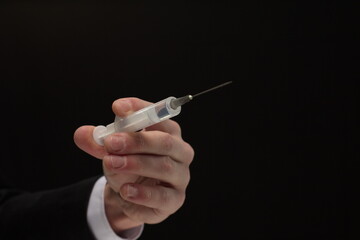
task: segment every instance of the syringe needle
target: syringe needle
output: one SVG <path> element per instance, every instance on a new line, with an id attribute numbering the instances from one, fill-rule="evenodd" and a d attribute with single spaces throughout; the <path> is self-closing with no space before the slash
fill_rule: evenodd
<path id="1" fill-rule="evenodd" d="M 231 81 L 226 82 L 224 83 L 209 89 L 203 91 L 194 95 L 192 95 L 192 98 L 196 97 L 203 94 L 214 90 L 222 87 L 231 83 L 233 82 Z"/>
<path id="2" fill-rule="evenodd" d="M 231 81 L 229 81 L 211 88 L 203 91 L 194 95 L 188 95 L 172 100 L 170 104 L 172 109 L 177 109 L 177 107 L 181 106 L 193 99 L 193 98 L 203 94 L 214 90 L 222 87 L 231 83 L 233 82 Z"/>

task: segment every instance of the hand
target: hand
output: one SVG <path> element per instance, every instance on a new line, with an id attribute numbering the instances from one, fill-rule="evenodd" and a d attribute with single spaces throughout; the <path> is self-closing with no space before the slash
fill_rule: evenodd
<path id="1" fill-rule="evenodd" d="M 113 229 L 118 232 L 146 223 L 159 223 L 178 210 L 184 204 L 186 189 L 190 180 L 189 166 L 193 160 L 194 154 L 192 147 L 181 138 L 181 130 L 178 124 L 171 120 L 167 120 L 135 133 L 115 133 L 105 139 L 104 146 L 97 145 L 92 137 L 93 126 L 83 126 L 76 130 L 74 137 L 75 142 L 79 148 L 93 156 L 103 160 L 103 171 L 108 183 L 105 189 L 105 208 L 108 219 Z M 113 102 L 113 112 L 118 116 L 123 117 L 151 104 L 138 98 L 123 98 Z"/>

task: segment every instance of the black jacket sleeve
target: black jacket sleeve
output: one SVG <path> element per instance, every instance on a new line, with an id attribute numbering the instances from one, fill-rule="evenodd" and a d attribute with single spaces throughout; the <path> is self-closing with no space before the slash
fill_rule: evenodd
<path id="1" fill-rule="evenodd" d="M 69 240 L 74 239 L 78 240 L 83 239 L 94 239 L 94 238 L 88 226 L 86 217 L 88 201 L 93 187 L 98 177 L 82 181 L 73 185 L 53 190 L 33 193 L 23 192 L 24 191 L 0 188 L 0 239 L 4 240 L 11 239 L 60 239 Z"/>

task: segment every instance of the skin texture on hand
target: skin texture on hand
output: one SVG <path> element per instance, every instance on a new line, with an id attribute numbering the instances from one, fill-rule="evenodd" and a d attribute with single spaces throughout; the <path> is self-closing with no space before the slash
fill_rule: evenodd
<path id="1" fill-rule="evenodd" d="M 105 209 L 109 222 L 115 232 L 119 233 L 124 230 L 146 223 L 152 224 L 161 222 L 180 208 L 185 200 L 186 189 L 190 180 L 190 174 L 189 167 L 194 157 L 194 149 L 182 139 L 180 126 L 174 120 L 167 120 L 135 133 L 115 133 L 106 138 L 103 146 L 97 145 L 92 136 L 94 126 L 83 126 L 77 129 L 74 134 L 74 141 L 80 149 L 95 157 L 103 160 L 103 169 L 107 182 L 105 189 Z M 112 106 L 113 111 L 118 117 L 123 117 L 147 106 L 152 103 L 136 98 L 123 98 L 115 101 Z"/>

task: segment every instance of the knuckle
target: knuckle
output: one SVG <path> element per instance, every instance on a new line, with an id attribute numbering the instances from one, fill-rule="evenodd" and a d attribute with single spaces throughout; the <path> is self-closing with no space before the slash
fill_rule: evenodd
<path id="1" fill-rule="evenodd" d="M 188 144 L 188 150 L 190 157 L 191 160 L 194 158 L 195 152 L 193 148 Z"/>
<path id="2" fill-rule="evenodd" d="M 181 128 L 179 124 L 175 121 L 171 121 L 171 126 L 174 132 L 179 134 L 180 136 L 181 134 Z"/>
<path id="3" fill-rule="evenodd" d="M 185 172 L 182 176 L 183 181 L 184 181 L 186 187 L 188 185 L 191 179 L 190 171 L 188 167 Z"/>
<path id="4" fill-rule="evenodd" d="M 163 205 L 165 205 L 170 204 L 168 203 L 172 200 L 171 199 L 170 195 L 166 188 L 161 188 L 160 195 L 160 201 L 161 201 Z"/>
<path id="5" fill-rule="evenodd" d="M 165 174 L 172 174 L 174 169 L 174 163 L 172 159 L 168 156 L 164 156 L 162 159 L 160 166 L 161 172 Z"/>
<path id="6" fill-rule="evenodd" d="M 190 144 L 186 143 L 185 144 L 185 154 L 186 152 L 185 157 L 186 155 L 185 160 L 186 158 L 185 162 L 189 164 L 191 164 L 191 163 L 193 160 L 195 155 L 195 151 L 194 150 L 191 146 Z"/>
<path id="7" fill-rule="evenodd" d="M 112 168 L 111 159 L 110 161 L 111 157 L 107 156 L 104 156 L 102 163 L 104 170 L 108 170 Z"/>
<path id="8" fill-rule="evenodd" d="M 144 195 L 143 193 L 144 199 L 144 201 L 148 202 L 151 201 L 152 197 L 153 199 L 153 194 L 151 190 L 144 190 Z"/>
<path id="9" fill-rule="evenodd" d="M 127 163 L 125 167 L 127 171 L 133 172 L 140 173 L 142 172 L 144 167 L 141 161 L 138 157 L 132 156 L 127 156 Z"/>
<path id="10" fill-rule="evenodd" d="M 144 148 L 144 147 L 146 144 L 143 134 L 140 132 L 134 134 L 135 138 L 133 139 L 135 139 L 135 143 L 137 147 L 141 149 Z"/>
<path id="11" fill-rule="evenodd" d="M 169 151 L 173 148 L 174 143 L 174 139 L 173 138 L 170 134 L 166 133 L 165 134 L 162 138 L 161 141 L 163 142 L 161 143 L 164 150 Z"/>
<path id="12" fill-rule="evenodd" d="M 119 101 L 119 99 L 114 101 L 113 100 L 112 106 L 112 110 L 115 111 L 117 107 L 117 105 Z"/>

